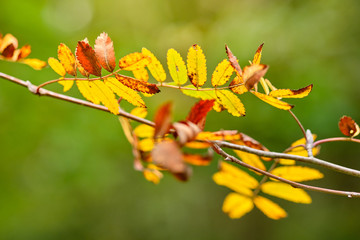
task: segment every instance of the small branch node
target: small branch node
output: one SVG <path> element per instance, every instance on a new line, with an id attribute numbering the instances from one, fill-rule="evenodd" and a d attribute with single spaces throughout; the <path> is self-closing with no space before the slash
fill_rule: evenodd
<path id="1" fill-rule="evenodd" d="M 305 147 L 308 153 L 309 158 L 310 157 L 313 157 L 312 148 L 313 148 L 314 140 L 313 136 L 310 129 L 307 129 L 306 132 L 306 142 Z"/>

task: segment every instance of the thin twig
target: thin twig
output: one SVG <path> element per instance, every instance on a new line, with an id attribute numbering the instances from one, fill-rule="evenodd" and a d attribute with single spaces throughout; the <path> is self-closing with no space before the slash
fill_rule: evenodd
<path id="1" fill-rule="evenodd" d="M 268 157 L 273 158 L 277 158 L 290 159 L 303 162 L 312 164 L 320 166 L 339 172 L 349 175 L 357 177 L 360 177 L 360 171 L 335 164 L 326 161 L 313 157 L 306 157 L 295 155 L 283 153 L 265 151 L 252 148 L 243 145 L 239 145 L 227 142 L 221 141 L 209 141 L 216 144 L 220 146 L 243 151 L 254 154 L 260 156 Z"/>
<path id="2" fill-rule="evenodd" d="M 288 184 L 296 188 L 300 188 L 313 191 L 337 195 L 344 196 L 351 198 L 353 197 L 358 198 L 360 198 L 360 193 L 356 192 L 345 191 L 329 189 L 302 184 L 285 179 L 272 174 L 268 172 L 252 166 L 246 163 L 241 161 L 233 156 L 227 153 L 223 150 L 216 143 L 212 145 L 214 149 L 219 155 L 223 156 L 226 161 L 230 161 L 257 172 L 261 173 L 262 174 Z"/>
<path id="3" fill-rule="evenodd" d="M 65 95 L 57 93 L 47 90 L 43 88 L 38 88 L 38 86 L 34 85 L 30 82 L 28 81 L 24 81 L 19 79 L 0 72 L 0 77 L 25 87 L 29 89 L 29 91 L 40 96 L 47 96 L 70 102 L 89 107 L 103 111 L 108 112 L 110 111 L 105 107 L 101 105 L 94 104 L 90 102 L 82 100 Z M 125 111 L 121 109 L 119 109 L 119 115 L 147 125 L 154 126 L 153 122 L 146 119 L 140 118 Z"/>
<path id="4" fill-rule="evenodd" d="M 343 137 L 335 137 L 333 138 L 328 138 L 319 140 L 315 142 L 314 142 L 313 146 L 315 147 L 319 145 L 324 143 L 335 142 L 344 141 L 360 143 L 360 139 L 351 138 Z"/>
<path id="5" fill-rule="evenodd" d="M 288 111 L 292 116 L 295 120 L 300 128 L 306 140 L 306 133 L 305 129 L 298 118 L 297 117 L 291 110 L 288 110 Z"/>

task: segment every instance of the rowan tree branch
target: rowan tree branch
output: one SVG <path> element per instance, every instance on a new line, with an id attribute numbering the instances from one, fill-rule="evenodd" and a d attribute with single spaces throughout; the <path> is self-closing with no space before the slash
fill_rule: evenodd
<path id="1" fill-rule="evenodd" d="M 337 195 L 344 196 L 351 198 L 353 197 L 356 198 L 360 198 L 360 194 L 359 192 L 355 192 L 336 190 L 324 188 L 313 186 L 303 184 L 295 182 L 279 177 L 268 172 L 257 168 L 250 165 L 242 161 L 227 153 L 222 149 L 220 148 L 218 144 L 214 143 L 213 146 L 214 151 L 218 153 L 220 155 L 224 157 L 225 161 L 230 161 L 247 168 L 260 173 L 268 177 L 270 177 L 276 179 L 280 181 L 288 184 L 296 188 L 300 188 L 308 190 Z"/>
<path id="2" fill-rule="evenodd" d="M 320 166 L 339 172 L 356 177 L 360 177 L 360 171 L 353 169 L 344 167 L 336 164 L 330 163 L 320 159 L 312 157 L 306 157 L 282 153 L 266 151 L 259 150 L 242 145 L 238 145 L 223 141 L 209 141 L 219 146 L 228 148 L 235 149 L 265 157 L 276 158 L 290 159 Z M 30 81 L 25 81 L 6 74 L 1 72 L 0 73 L 0 77 L 27 88 L 34 94 L 41 96 L 46 96 L 81 105 L 103 111 L 110 112 L 106 107 L 65 95 L 44 89 L 32 84 Z M 154 122 L 146 119 L 135 116 L 119 108 L 119 115 L 150 126 L 155 126 Z"/>

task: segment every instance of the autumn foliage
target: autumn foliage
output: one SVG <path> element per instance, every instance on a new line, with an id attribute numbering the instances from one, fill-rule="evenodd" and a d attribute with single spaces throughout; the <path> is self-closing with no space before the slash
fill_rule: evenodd
<path id="1" fill-rule="evenodd" d="M 263 44 L 258 47 L 253 58 L 248 66 L 241 67 L 237 59 L 228 46 L 225 46 L 226 58 L 222 59 L 209 77 L 205 54 L 199 45 L 195 44 L 189 47 L 185 62 L 183 57 L 174 49 L 169 49 L 166 56 L 167 69 L 163 65 L 151 51 L 145 48 L 137 52 L 130 53 L 116 61 L 113 42 L 107 33 L 100 33 L 93 48 L 87 39 L 78 42 L 74 52 L 62 42 L 57 48 L 57 58 L 51 56 L 48 60 L 49 66 L 59 75 L 58 79 L 46 82 L 38 86 L 38 90 L 49 84 L 57 82 L 62 85 L 64 92 L 76 86 L 85 99 L 95 104 L 102 104 L 112 113 L 119 116 L 120 123 L 131 146 L 134 157 L 134 168 L 142 173 L 148 181 L 158 184 L 164 176 L 164 172 L 168 172 L 182 182 L 189 180 L 192 174 L 192 165 L 205 166 L 210 164 L 215 153 L 224 157 L 224 161 L 218 162 L 218 170 L 212 177 L 216 184 L 229 188 L 232 192 L 225 197 L 222 210 L 232 218 L 240 218 L 256 207 L 268 217 L 277 220 L 287 216 L 286 211 L 267 196 L 271 196 L 302 204 L 308 204 L 312 201 L 310 196 L 303 188 L 294 188 L 296 183 L 324 178 L 320 170 L 296 164 L 296 156 L 312 160 L 320 151 L 320 144 L 332 141 L 353 141 L 360 131 L 355 121 L 345 115 L 339 122 L 339 129 L 347 138 L 328 139 L 315 141 L 317 136 L 304 129 L 299 121 L 294 117 L 304 134 L 304 138 L 298 140 L 283 151 L 282 157 L 271 157 L 271 151 L 262 144 L 248 135 L 234 130 L 206 131 L 206 119 L 209 112 L 213 110 L 217 112 L 226 111 L 236 117 L 245 116 L 246 111 L 241 99 L 247 93 L 251 94 L 266 103 L 279 109 L 288 111 L 294 116 L 291 110 L 294 106 L 281 99 L 292 98 L 305 98 L 312 90 L 312 84 L 297 90 L 285 89 L 277 89 L 265 76 L 269 69 L 268 65 L 261 63 Z M 187 96 L 199 99 L 184 119 L 178 121 L 172 120 L 172 102 L 167 102 L 158 108 L 152 122 L 146 122 L 147 111 L 144 99 L 160 93 L 165 88 L 175 88 Z M 30 46 L 26 45 L 18 50 L 18 40 L 9 33 L 0 39 L 0 59 L 27 64 L 36 69 L 40 69 L 47 64 L 39 60 L 26 58 L 30 53 Z M 121 114 L 121 103 L 123 99 L 134 106 L 130 114 L 140 125 Z M 235 157 L 219 149 L 224 144 L 230 148 Z M 250 170 L 226 162 L 244 163 Z M 167 79 L 165 68 L 171 77 Z"/>

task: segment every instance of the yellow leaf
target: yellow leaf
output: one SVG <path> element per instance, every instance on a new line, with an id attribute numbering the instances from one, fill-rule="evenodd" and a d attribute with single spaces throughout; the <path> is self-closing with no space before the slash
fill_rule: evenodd
<path id="1" fill-rule="evenodd" d="M 137 137 L 142 138 L 150 138 L 154 136 L 154 127 L 148 126 L 150 125 L 142 124 L 141 124 L 134 129 L 134 133 Z"/>
<path id="2" fill-rule="evenodd" d="M 308 86 L 297 90 L 283 89 L 279 89 L 272 91 L 271 91 L 269 95 L 273 97 L 288 98 L 302 98 L 308 96 L 312 89 L 313 85 L 312 84 Z"/>
<path id="3" fill-rule="evenodd" d="M 131 145 L 134 145 L 135 140 L 133 135 L 132 132 L 132 128 L 129 119 L 121 116 L 119 116 L 119 120 L 121 125 L 124 132 L 124 134 Z"/>
<path id="4" fill-rule="evenodd" d="M 187 72 L 185 64 L 182 58 L 179 53 L 175 50 L 173 49 L 169 49 L 167 53 L 167 62 L 169 71 L 172 78 L 176 85 L 182 85 L 186 83 L 188 77 L 187 76 Z"/>
<path id="5" fill-rule="evenodd" d="M 154 142 L 153 138 L 146 138 L 140 141 L 139 142 L 139 150 L 146 152 L 151 151 L 154 147 Z"/>
<path id="6" fill-rule="evenodd" d="M 95 94 L 99 100 L 103 103 L 104 106 L 108 108 L 110 112 L 114 114 L 118 114 L 119 112 L 119 105 L 117 100 L 113 92 L 105 83 L 100 80 L 96 80 L 94 81 L 90 81 L 89 83 L 89 87 L 93 89 Z"/>
<path id="7" fill-rule="evenodd" d="M 234 179 L 236 179 L 236 184 L 246 186 L 244 187 L 251 188 L 256 188 L 258 185 L 258 181 L 247 173 L 237 167 L 225 162 L 221 162 L 220 165 L 220 170 L 219 172 L 231 177 Z"/>
<path id="8" fill-rule="evenodd" d="M 242 94 L 248 91 L 248 90 L 244 84 L 242 77 L 236 76 L 231 83 L 230 86 L 238 85 L 239 86 L 231 87 L 231 91 L 233 91 L 233 92 L 238 94 Z M 243 84 L 241 85 L 238 84 Z"/>
<path id="9" fill-rule="evenodd" d="M 239 140 L 241 139 L 241 135 L 235 130 L 222 130 L 224 131 L 212 132 L 201 132 L 196 136 L 196 140 L 200 140 L 203 141 L 209 140 L 216 141 L 214 140 L 225 141 L 232 141 Z"/>
<path id="10" fill-rule="evenodd" d="M 120 69 L 125 70 L 131 71 L 136 70 L 140 68 L 144 68 L 146 66 L 150 63 L 150 58 L 141 53 L 137 52 L 133 53 L 131 53 L 125 56 L 119 60 L 119 65 Z"/>
<path id="11" fill-rule="evenodd" d="M 211 147 L 210 146 L 210 144 L 208 143 L 200 142 L 196 141 L 192 141 L 185 144 L 185 146 L 189 148 L 198 149 L 202 149 Z"/>
<path id="12" fill-rule="evenodd" d="M 58 58 L 65 69 L 67 73 L 73 76 L 76 76 L 75 60 L 75 56 L 74 55 L 71 51 L 65 44 L 61 43 L 58 47 Z"/>
<path id="13" fill-rule="evenodd" d="M 115 78 L 111 77 L 104 79 L 104 84 L 108 87 L 120 97 L 127 101 L 135 106 L 141 107 L 145 108 L 146 106 L 140 95 L 134 90 L 127 87 L 121 83 Z"/>
<path id="14" fill-rule="evenodd" d="M 196 98 L 199 98 L 203 100 L 207 100 L 216 99 L 215 91 L 213 89 L 207 88 L 201 88 L 195 89 L 197 88 L 192 85 L 188 85 L 184 87 L 187 88 L 191 88 L 195 90 L 193 90 L 181 89 L 182 93 L 188 96 Z"/>
<path id="15" fill-rule="evenodd" d="M 149 77 L 147 70 L 144 68 L 140 68 L 132 71 L 134 75 L 134 78 L 137 79 L 145 81 L 148 81 Z"/>
<path id="16" fill-rule="evenodd" d="M 238 179 L 231 175 L 223 172 L 218 172 L 214 174 L 213 177 L 214 182 L 218 185 L 224 186 L 238 193 L 251 197 L 253 193 L 252 190 L 243 184 L 241 179 Z"/>
<path id="17" fill-rule="evenodd" d="M 72 80 L 62 80 L 64 81 L 59 81 L 59 84 L 63 85 L 63 91 L 65 92 L 69 90 L 70 90 L 73 85 L 74 81 Z"/>
<path id="18" fill-rule="evenodd" d="M 158 184 L 163 176 L 163 174 L 159 171 L 155 169 L 144 169 L 143 173 L 146 180 L 147 180 L 154 183 L 154 184 Z"/>
<path id="19" fill-rule="evenodd" d="M 256 207 L 260 210 L 268 217 L 272 219 L 277 220 L 286 217 L 287 215 L 286 211 L 277 204 L 268 199 L 261 196 L 256 196 L 254 199 L 254 203 Z"/>
<path id="20" fill-rule="evenodd" d="M 220 112 L 226 109 L 217 101 L 215 101 L 214 104 L 213 108 L 216 112 Z"/>
<path id="21" fill-rule="evenodd" d="M 241 101 L 240 100 L 235 94 L 228 90 L 217 90 L 215 91 L 217 98 L 218 96 L 218 101 L 223 107 L 227 109 L 229 113 L 230 113 L 234 116 L 245 116 L 245 108 Z"/>
<path id="22" fill-rule="evenodd" d="M 162 82 L 166 80 L 166 74 L 164 69 L 162 65 L 158 59 L 154 56 L 154 54 L 147 49 L 146 48 L 142 48 L 142 52 L 143 54 L 151 59 L 151 61 L 147 66 L 147 67 L 152 75 L 158 82 Z"/>
<path id="23" fill-rule="evenodd" d="M 300 166 L 281 166 L 283 167 L 278 167 L 274 169 L 274 170 L 270 172 L 275 175 L 289 180 L 298 182 L 319 179 L 323 178 L 323 174 L 319 171 L 316 169 Z"/>
<path id="24" fill-rule="evenodd" d="M 47 66 L 46 62 L 42 61 L 38 59 L 27 58 L 25 59 L 20 59 L 19 62 L 30 66 L 31 67 L 36 70 L 40 70 Z"/>
<path id="25" fill-rule="evenodd" d="M 80 92 L 86 99 L 95 104 L 100 104 L 100 100 L 96 95 L 96 94 L 93 89 L 89 85 L 89 81 L 83 81 L 80 80 L 76 81 L 77 86 Z"/>
<path id="26" fill-rule="evenodd" d="M 293 187 L 288 184 L 280 182 L 267 182 L 262 185 L 261 189 L 264 193 L 284 199 L 292 202 L 308 204 L 312 201 L 310 196 L 302 189 Z"/>
<path id="27" fill-rule="evenodd" d="M 258 156 L 254 154 L 252 154 L 245 152 L 237 150 L 234 150 L 235 153 L 240 157 L 242 161 L 250 165 L 260 169 L 266 171 L 266 167 L 265 166 Z"/>
<path id="28" fill-rule="evenodd" d="M 215 71 L 213 72 L 211 81 L 213 86 L 215 87 L 223 85 L 229 80 L 234 70 L 234 69 L 230 62 L 226 59 L 223 60 L 223 61 L 219 63 L 215 69 Z"/>
<path id="29" fill-rule="evenodd" d="M 228 214 L 230 218 L 234 219 L 236 218 L 240 218 L 253 209 L 253 201 L 249 198 L 236 193 L 231 193 L 226 196 L 226 197 L 224 201 L 222 209 L 224 213 Z"/>
<path id="30" fill-rule="evenodd" d="M 51 57 L 48 59 L 48 63 L 51 68 L 58 74 L 63 77 L 64 76 L 66 75 L 66 72 L 62 64 L 56 59 L 52 57 Z"/>
<path id="31" fill-rule="evenodd" d="M 194 44 L 194 45 L 190 47 L 188 52 L 187 59 L 188 76 L 191 82 L 195 87 L 199 87 L 205 84 L 207 77 L 206 61 L 205 56 L 200 46 L 196 44 Z"/>
<path id="32" fill-rule="evenodd" d="M 293 105 L 291 105 L 285 102 L 279 100 L 273 97 L 257 92 L 252 92 L 254 95 L 263 101 L 279 109 L 285 110 L 289 110 L 293 108 Z"/>
<path id="33" fill-rule="evenodd" d="M 145 118 L 147 116 L 147 112 L 148 113 L 146 108 L 138 107 L 134 108 L 133 110 L 131 110 L 130 114 L 134 115 L 141 118 Z"/>

